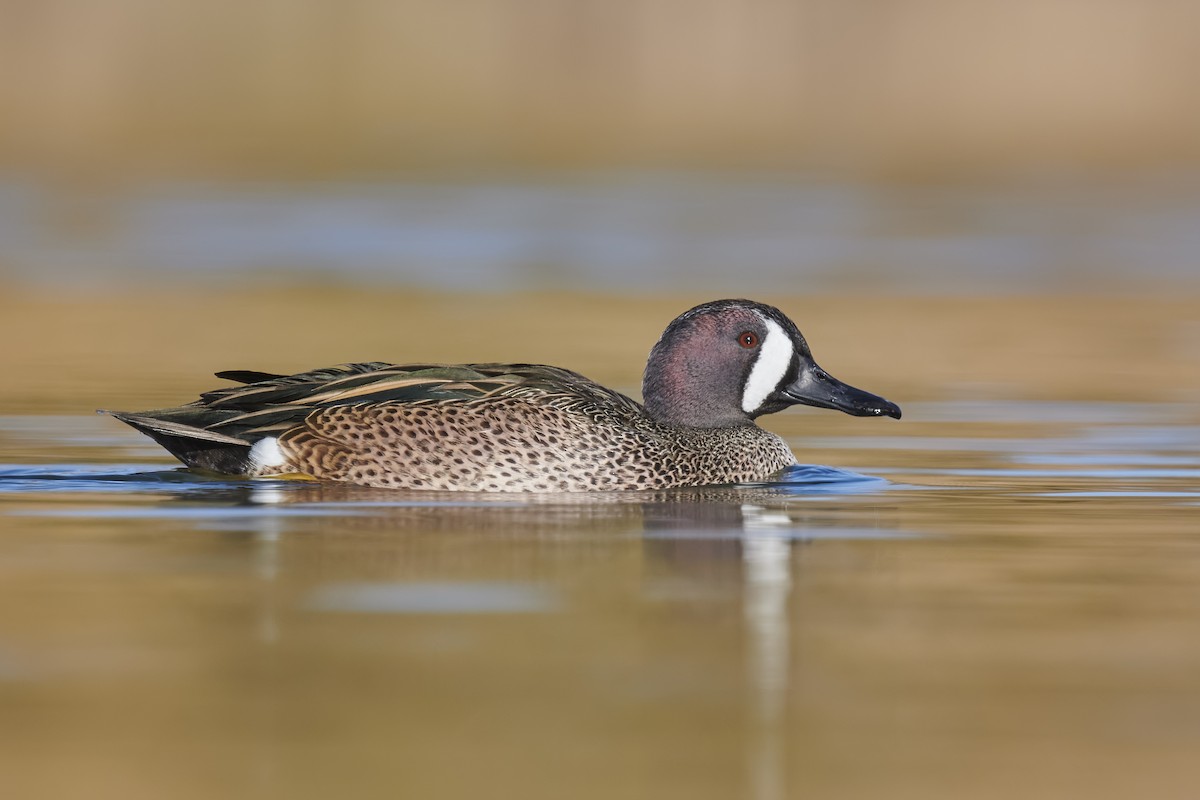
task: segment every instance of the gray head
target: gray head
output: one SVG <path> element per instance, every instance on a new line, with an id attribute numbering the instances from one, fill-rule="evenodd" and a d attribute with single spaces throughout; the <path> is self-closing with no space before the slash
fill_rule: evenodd
<path id="1" fill-rule="evenodd" d="M 695 307 L 673 320 L 650 353 L 643 381 L 644 405 L 649 416 L 662 423 L 707 428 L 751 425 L 754 418 L 797 404 L 831 408 L 856 416 L 901 416 L 899 406 L 838 381 L 815 364 L 807 343 L 795 324 L 776 308 L 747 300 L 719 300 Z"/>

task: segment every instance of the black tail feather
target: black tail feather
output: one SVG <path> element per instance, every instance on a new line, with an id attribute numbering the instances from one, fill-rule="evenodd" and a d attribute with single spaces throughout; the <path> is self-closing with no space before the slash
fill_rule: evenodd
<path id="1" fill-rule="evenodd" d="M 237 475 L 247 474 L 249 467 L 250 442 L 230 436 L 168 420 L 159 419 L 148 415 L 105 411 L 111 415 L 151 438 L 188 467 L 214 473 Z"/>
<path id="2" fill-rule="evenodd" d="M 215 377 L 240 383 L 247 384 L 260 382 L 277 380 L 287 376 L 283 374 L 270 373 L 252 370 L 228 370 L 215 373 Z"/>

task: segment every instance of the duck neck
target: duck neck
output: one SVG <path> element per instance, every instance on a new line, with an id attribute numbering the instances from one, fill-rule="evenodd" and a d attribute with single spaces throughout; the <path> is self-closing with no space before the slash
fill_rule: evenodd
<path id="1" fill-rule="evenodd" d="M 741 409 L 737 387 L 726 385 L 711 374 L 712 366 L 701 357 L 689 359 L 676 352 L 669 358 L 662 348 L 656 347 L 651 353 L 643 379 L 643 400 L 646 413 L 655 422 L 672 426 L 696 428 L 728 428 L 752 426 L 753 422 Z"/>

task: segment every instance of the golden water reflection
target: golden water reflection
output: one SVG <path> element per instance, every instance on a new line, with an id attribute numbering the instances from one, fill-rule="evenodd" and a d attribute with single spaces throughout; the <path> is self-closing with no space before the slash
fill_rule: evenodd
<path id="1" fill-rule="evenodd" d="M 959 488 L 894 489 L 856 496 L 775 495 L 654 497 L 644 501 L 444 504 L 429 498 L 261 505 L 141 496 L 9 496 L 0 523 L 0 665 L 6 774 L 26 796 L 191 796 L 498 793 L 549 796 L 858 797 L 902 787 L 910 796 L 1051 797 L 1078 790 L 1113 798 L 1151 785 L 1169 793 L 1185 783 L 1197 741 L 1199 652 L 1190 633 L 1200 615 L 1200 548 L 1194 540 L 1195 502 L 1116 497 L 1082 503 L 964 481 Z"/>
<path id="2" fill-rule="evenodd" d="M 858 352 L 836 338 L 809 336 L 827 367 L 906 404 L 904 421 L 853 420 L 813 411 L 777 415 L 771 422 L 807 461 L 852 470 L 872 480 L 785 483 L 740 489 L 534 497 L 397 493 L 304 483 L 223 481 L 186 475 L 138 435 L 78 407 L 123 402 L 146 386 L 177 402 L 211 381 L 191 372 L 299 359 L 292 340 L 237 345 L 231 333 L 178 339 L 178 364 L 120 356 L 88 366 L 53 331 L 3 358 L 29 380 L 2 386 L 5 403 L 42 414 L 0 417 L 0 771 L 8 797 L 373 797 L 935 798 L 1188 797 L 1196 784 L 1200 726 L 1200 552 L 1200 423 L 1181 339 L 1153 335 L 1185 327 L 1195 308 L 1180 300 L 1087 301 L 1054 319 L 1031 316 L 1004 347 L 983 335 L 989 325 L 1050 301 L 920 301 L 922 325 L 961 332 L 932 351 L 949 362 L 925 365 L 919 354 Z M 1064 369 L 1005 349 L 1056 332 L 1052 347 L 1094 367 L 1136 345 L 1146 356 L 1119 373 L 1149 378 L 1111 389 L 1102 374 Z M 636 332 L 623 331 L 565 362 L 624 386 Z M 941 376 L 961 364 L 1003 387 L 955 397 Z M 905 309 L 866 299 L 880 326 L 915 328 Z M 515 351 L 532 327 L 517 319 L 487 344 Z M 818 327 L 836 327 L 852 309 L 833 301 L 814 305 Z M 135 349 L 139 330 L 112 326 L 108 347 Z M 1119 336 L 1098 324 L 1114 314 L 1141 321 Z M 95 320 L 120 316 L 104 304 L 71 307 Z M 386 338 L 366 328 L 346 331 L 352 345 Z M 1067 329 L 1081 320 L 1093 323 L 1085 336 Z M 567 299 L 563 319 L 587 305 Z M 433 306 L 397 324 L 420 324 Z M 924 326 L 907 337 L 936 339 Z M 537 342 L 566 352 L 569 341 Z M 170 302 L 146 313 L 170 316 Z"/>

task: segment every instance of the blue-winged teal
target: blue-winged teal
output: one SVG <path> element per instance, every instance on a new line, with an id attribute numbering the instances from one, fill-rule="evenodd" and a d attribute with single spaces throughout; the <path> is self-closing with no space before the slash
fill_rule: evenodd
<path id="1" fill-rule="evenodd" d="M 349 364 L 292 375 L 233 370 L 216 375 L 245 385 L 213 390 L 183 407 L 113 415 L 154 439 L 190 468 L 212 472 L 252 476 L 294 475 L 380 487 L 446 490 L 519 491 L 563 491 L 664 488 L 761 481 L 797 462 L 782 438 L 755 425 L 754 418 L 798 404 L 830 408 L 858 416 L 901 416 L 899 406 L 836 380 L 818 366 L 797 326 L 776 308 L 745 300 L 721 300 L 700 305 L 675 318 L 652 348 L 643 378 L 644 405 L 563 368 L 527 364 L 395 365 L 379 362 Z"/>

